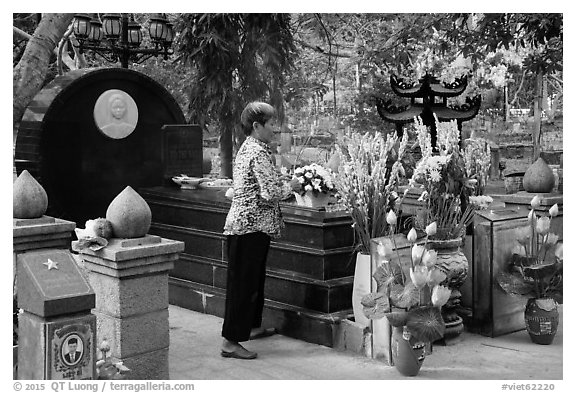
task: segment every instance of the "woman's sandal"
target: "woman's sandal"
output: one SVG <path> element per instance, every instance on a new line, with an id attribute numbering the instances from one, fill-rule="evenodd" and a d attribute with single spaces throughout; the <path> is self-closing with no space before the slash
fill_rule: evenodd
<path id="1" fill-rule="evenodd" d="M 276 328 L 272 327 L 273 328 L 267 328 L 262 330 L 257 333 L 253 334 L 251 334 L 249 339 L 252 340 L 259 339 L 272 336 L 273 335 L 277 333 Z"/>
<path id="2" fill-rule="evenodd" d="M 257 353 L 255 352 L 250 351 L 241 346 L 233 351 L 229 351 L 221 350 L 221 356 L 227 358 L 233 358 L 245 360 L 254 359 L 257 357 Z"/>

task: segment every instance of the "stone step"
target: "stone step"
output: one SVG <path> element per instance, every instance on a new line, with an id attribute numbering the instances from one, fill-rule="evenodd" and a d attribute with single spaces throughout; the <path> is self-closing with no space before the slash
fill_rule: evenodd
<path id="1" fill-rule="evenodd" d="M 353 314 L 351 308 L 333 313 L 324 313 L 302 308 L 271 300 L 266 298 L 264 306 L 262 327 L 275 327 L 280 334 L 305 341 L 330 347 L 334 347 L 340 324 L 344 320 L 349 319 Z M 170 277 L 170 285 L 169 300 L 171 304 L 191 310 L 220 317 L 224 317 L 225 299 L 225 290 L 172 277 Z"/>

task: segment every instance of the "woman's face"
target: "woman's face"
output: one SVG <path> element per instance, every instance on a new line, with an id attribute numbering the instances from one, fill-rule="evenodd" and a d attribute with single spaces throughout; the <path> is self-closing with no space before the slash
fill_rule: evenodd
<path id="1" fill-rule="evenodd" d="M 126 111 L 126 106 L 124 102 L 120 99 L 116 99 L 112 102 L 111 109 L 111 110 L 113 117 L 119 120 L 122 119 Z"/>
<path id="2" fill-rule="evenodd" d="M 254 131 L 254 136 L 261 141 L 268 144 L 273 140 L 274 136 L 274 132 L 277 127 L 277 119 L 271 118 L 263 125 L 257 122 Z"/>

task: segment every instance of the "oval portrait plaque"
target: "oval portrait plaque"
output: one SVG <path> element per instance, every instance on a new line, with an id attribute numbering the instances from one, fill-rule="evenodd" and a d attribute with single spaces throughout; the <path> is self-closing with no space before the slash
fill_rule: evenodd
<path id="1" fill-rule="evenodd" d="M 110 89 L 101 94 L 97 100 L 94 109 L 94 119 L 97 126 L 102 133 L 111 138 L 116 139 L 122 139 L 130 135 L 134 130 L 138 121 L 138 109 L 134 100 L 130 95 L 123 91 L 118 89 Z"/>

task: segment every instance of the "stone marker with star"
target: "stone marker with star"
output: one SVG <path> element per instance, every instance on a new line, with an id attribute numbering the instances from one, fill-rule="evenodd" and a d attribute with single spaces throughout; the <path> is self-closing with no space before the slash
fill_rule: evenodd
<path id="1" fill-rule="evenodd" d="M 19 254 L 17 263 L 18 269 L 18 306 L 21 310 L 19 318 L 18 379 L 95 379 L 96 317 L 91 312 L 95 305 L 95 293 L 87 280 L 82 274 L 70 252 L 66 250 L 45 250 L 31 251 Z M 68 352 L 75 346 L 75 362 L 69 362 Z"/>

